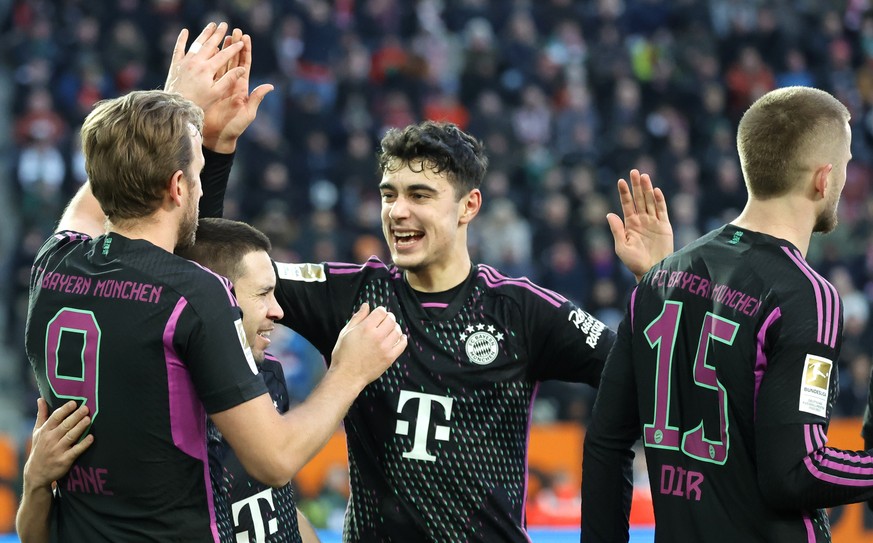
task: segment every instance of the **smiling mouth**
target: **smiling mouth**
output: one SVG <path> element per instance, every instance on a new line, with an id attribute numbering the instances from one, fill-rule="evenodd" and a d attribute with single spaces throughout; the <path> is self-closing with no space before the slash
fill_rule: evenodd
<path id="1" fill-rule="evenodd" d="M 270 330 L 265 330 L 257 332 L 257 336 L 265 341 L 269 344 L 271 341 L 269 337 L 272 331 L 272 329 L 268 329 Z"/>
<path id="2" fill-rule="evenodd" d="M 396 232 L 395 230 L 394 234 L 396 247 L 401 248 L 407 247 L 412 245 L 424 237 L 424 234 L 420 232 Z"/>

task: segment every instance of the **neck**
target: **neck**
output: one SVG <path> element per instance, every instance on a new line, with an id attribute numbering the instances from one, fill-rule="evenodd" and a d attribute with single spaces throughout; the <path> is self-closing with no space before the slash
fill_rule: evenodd
<path id="1" fill-rule="evenodd" d="M 801 199 L 795 197 L 787 196 L 768 200 L 759 200 L 750 198 L 741 214 L 731 223 L 745 229 L 763 233 L 789 241 L 799 249 L 804 257 L 806 256 L 815 221 L 815 210 Z"/>
<path id="2" fill-rule="evenodd" d="M 469 255 L 465 253 L 463 258 L 455 259 L 448 265 L 431 265 L 423 269 L 411 270 L 405 270 L 405 279 L 413 289 L 422 292 L 442 292 L 450 289 L 465 281 L 470 272 L 471 262 Z"/>
<path id="3" fill-rule="evenodd" d="M 109 232 L 114 232 L 127 238 L 132 239 L 139 239 L 147 241 L 169 252 L 174 252 L 177 241 L 177 229 L 168 227 L 163 221 L 154 216 L 132 221 L 123 221 L 119 224 L 109 223 Z"/>

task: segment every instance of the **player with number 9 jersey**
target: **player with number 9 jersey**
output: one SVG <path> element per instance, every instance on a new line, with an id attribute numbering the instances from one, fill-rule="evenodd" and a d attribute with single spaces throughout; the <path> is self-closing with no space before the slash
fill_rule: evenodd
<path id="1" fill-rule="evenodd" d="M 25 347 L 42 395 L 53 409 L 71 398 L 89 406 L 94 442 L 59 483 L 52 513 L 53 541 L 218 541 L 206 451 L 206 413 L 221 412 L 267 392 L 257 372 L 240 322 L 240 312 L 227 280 L 149 243 L 110 233 L 93 239 L 83 234 L 63 230 L 50 237 L 39 251 L 32 271 Z"/>
<path id="2" fill-rule="evenodd" d="M 826 446 L 828 422 L 838 389 L 837 368 L 842 332 L 842 303 L 834 287 L 810 267 L 796 246 L 782 239 L 728 224 L 670 256 L 645 275 L 633 293 L 615 345 L 606 364 L 584 450 L 583 499 L 583 541 L 627 541 L 627 507 L 630 502 L 631 483 L 614 484 L 630 466 L 632 444 L 642 435 L 656 516 L 655 541 L 760 542 L 823 542 L 831 540 L 825 508 L 873 497 L 873 456 L 862 451 L 843 451 Z"/>

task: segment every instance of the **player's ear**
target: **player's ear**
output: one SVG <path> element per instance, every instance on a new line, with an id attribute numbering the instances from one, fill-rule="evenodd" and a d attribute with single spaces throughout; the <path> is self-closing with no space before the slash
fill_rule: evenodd
<path id="1" fill-rule="evenodd" d="M 824 199 L 827 195 L 827 190 L 831 187 L 830 178 L 830 174 L 833 169 L 833 164 L 830 163 L 819 167 L 815 170 L 814 177 L 814 185 L 815 199 L 818 200 Z"/>
<path id="2" fill-rule="evenodd" d="M 482 201 L 482 195 L 480 189 L 473 189 L 462 198 L 460 203 L 463 207 L 459 220 L 459 224 L 468 224 L 477 215 L 481 207 Z"/>
<path id="3" fill-rule="evenodd" d="M 181 207 L 183 200 L 183 192 L 189 188 L 187 186 L 183 186 L 185 182 L 182 170 L 181 169 L 174 172 L 168 183 L 168 199 L 177 206 Z"/>

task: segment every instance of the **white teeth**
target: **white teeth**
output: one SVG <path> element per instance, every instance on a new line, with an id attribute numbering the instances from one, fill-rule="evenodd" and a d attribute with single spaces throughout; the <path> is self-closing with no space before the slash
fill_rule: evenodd
<path id="1" fill-rule="evenodd" d="M 415 233 L 409 232 L 402 233 L 398 232 L 395 232 L 395 236 L 401 238 L 412 237 L 416 235 Z"/>

